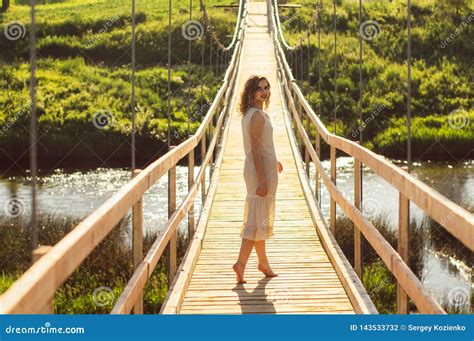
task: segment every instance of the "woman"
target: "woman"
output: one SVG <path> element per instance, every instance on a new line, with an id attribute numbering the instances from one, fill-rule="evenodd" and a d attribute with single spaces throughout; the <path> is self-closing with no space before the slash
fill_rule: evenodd
<path id="1" fill-rule="evenodd" d="M 236 273 L 238 283 L 245 283 L 244 274 L 246 264 L 254 246 L 259 260 L 258 270 L 263 272 L 267 277 L 274 277 L 278 275 L 272 271 L 267 258 L 265 248 L 265 241 L 273 235 L 273 228 L 275 213 L 275 198 L 278 181 L 278 173 L 283 171 L 282 165 L 276 158 L 273 140 L 273 130 L 269 114 L 263 108 L 268 109 L 270 98 L 270 85 L 266 77 L 254 75 L 247 80 L 240 101 L 240 112 L 243 116 L 241 120 L 245 154 L 246 155 L 243 175 L 245 180 L 247 191 L 244 212 L 244 217 L 240 235 L 242 239 L 239 257 L 233 268 Z"/>

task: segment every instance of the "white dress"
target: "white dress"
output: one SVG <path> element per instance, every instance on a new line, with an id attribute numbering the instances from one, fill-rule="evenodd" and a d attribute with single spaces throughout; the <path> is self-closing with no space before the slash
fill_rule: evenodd
<path id="1" fill-rule="evenodd" d="M 250 134 L 250 127 L 252 116 L 258 109 L 251 106 L 241 120 L 245 157 L 245 161 L 243 175 L 246 184 L 247 194 L 245 202 L 244 215 L 240 236 L 243 238 L 253 240 L 265 240 L 273 235 L 273 227 L 275 216 L 275 198 L 278 182 L 278 175 L 277 160 L 273 140 L 273 129 L 269 114 L 264 111 L 265 122 L 263 127 L 261 149 L 262 161 L 267 182 L 268 188 L 267 195 L 263 197 L 257 195 L 258 181 L 252 153 Z"/>

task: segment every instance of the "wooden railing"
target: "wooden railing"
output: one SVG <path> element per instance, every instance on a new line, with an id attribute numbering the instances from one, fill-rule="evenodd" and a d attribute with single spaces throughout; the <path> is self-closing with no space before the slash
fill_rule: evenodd
<path id="1" fill-rule="evenodd" d="M 272 21 L 274 43 L 280 81 L 283 87 L 286 105 L 290 112 L 297 134 L 297 139 L 301 149 L 304 149 L 304 158 L 307 174 L 309 174 L 309 159 L 315 164 L 315 194 L 319 193 L 320 188 L 319 177 L 330 195 L 330 209 L 329 226 L 331 231 L 335 236 L 336 218 L 336 203 L 354 224 L 354 267 L 357 274 L 362 278 L 361 234 L 365 237 L 397 280 L 397 313 L 408 313 L 408 298 L 409 296 L 421 313 L 445 313 L 442 307 L 431 296 L 407 264 L 409 256 L 409 206 L 410 200 L 472 251 L 474 247 L 474 216 L 470 213 L 383 157 L 352 141 L 329 132 L 307 102 L 296 82 L 286 59 L 280 40 L 283 35 L 279 29 L 277 8 L 272 5 L 272 12 L 268 19 Z M 398 250 L 394 249 L 361 211 L 361 164 L 365 165 L 399 191 Z M 354 204 L 346 199 L 336 185 L 337 170 L 336 165 L 336 153 L 338 149 L 354 158 Z M 330 175 L 326 173 L 321 162 L 321 139 L 330 146 Z M 312 122 L 316 129 L 314 147 L 309 135 Z M 307 120 L 303 127 L 303 119 Z"/>
<path id="2" fill-rule="evenodd" d="M 25 314 L 49 312 L 52 298 L 59 287 L 111 231 L 129 211 L 133 209 L 133 262 L 135 271 L 113 309 L 112 313 L 139 313 L 143 313 L 143 289 L 153 270 L 166 249 L 168 262 L 168 283 L 171 283 L 176 272 L 176 245 L 177 227 L 188 213 L 188 231 L 191 237 L 194 230 L 194 201 L 201 186 L 203 203 L 206 197 L 206 189 L 205 178 L 207 166 L 215 163 L 216 151 L 224 124 L 228 116 L 230 100 L 233 96 L 247 17 L 247 7 L 245 3 L 243 11 L 239 13 L 238 36 L 230 64 L 224 77 L 223 83 L 205 117 L 196 133 L 158 159 L 145 169 L 135 171 L 133 179 L 125 185 L 113 196 L 84 220 L 32 265 L 0 298 L 0 314 Z M 142 252 L 143 241 L 142 230 L 142 196 L 166 173 L 168 173 L 168 195 L 169 219 L 144 258 Z M 188 192 L 182 203 L 176 208 L 176 164 L 186 156 L 188 157 Z M 194 166 L 195 148 L 201 145 L 201 168 L 194 180 Z"/>

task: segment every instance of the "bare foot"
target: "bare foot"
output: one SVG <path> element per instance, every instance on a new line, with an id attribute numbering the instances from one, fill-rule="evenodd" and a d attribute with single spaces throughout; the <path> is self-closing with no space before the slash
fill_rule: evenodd
<path id="1" fill-rule="evenodd" d="M 272 270 L 269 265 L 264 266 L 260 264 L 258 264 L 258 270 L 264 273 L 266 277 L 275 277 L 279 275 L 275 273 Z"/>
<path id="2" fill-rule="evenodd" d="M 233 266 L 233 270 L 234 270 L 237 276 L 237 282 L 240 284 L 246 283 L 246 282 L 243 278 L 244 273 L 244 269 L 243 266 L 238 263 L 235 263 Z"/>

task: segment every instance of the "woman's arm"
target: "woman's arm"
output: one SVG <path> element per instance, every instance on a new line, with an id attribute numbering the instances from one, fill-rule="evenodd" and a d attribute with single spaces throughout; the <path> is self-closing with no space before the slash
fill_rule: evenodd
<path id="1" fill-rule="evenodd" d="M 262 133 L 265 122 L 265 118 L 261 112 L 257 110 L 253 115 L 251 119 L 250 126 L 250 135 L 252 151 L 252 154 L 257 175 L 259 186 L 258 190 L 262 195 L 260 196 L 265 196 L 267 191 L 266 180 L 266 176 L 264 170 L 262 159 L 261 151 L 262 141 Z M 256 194 L 260 195 L 259 193 Z"/>

